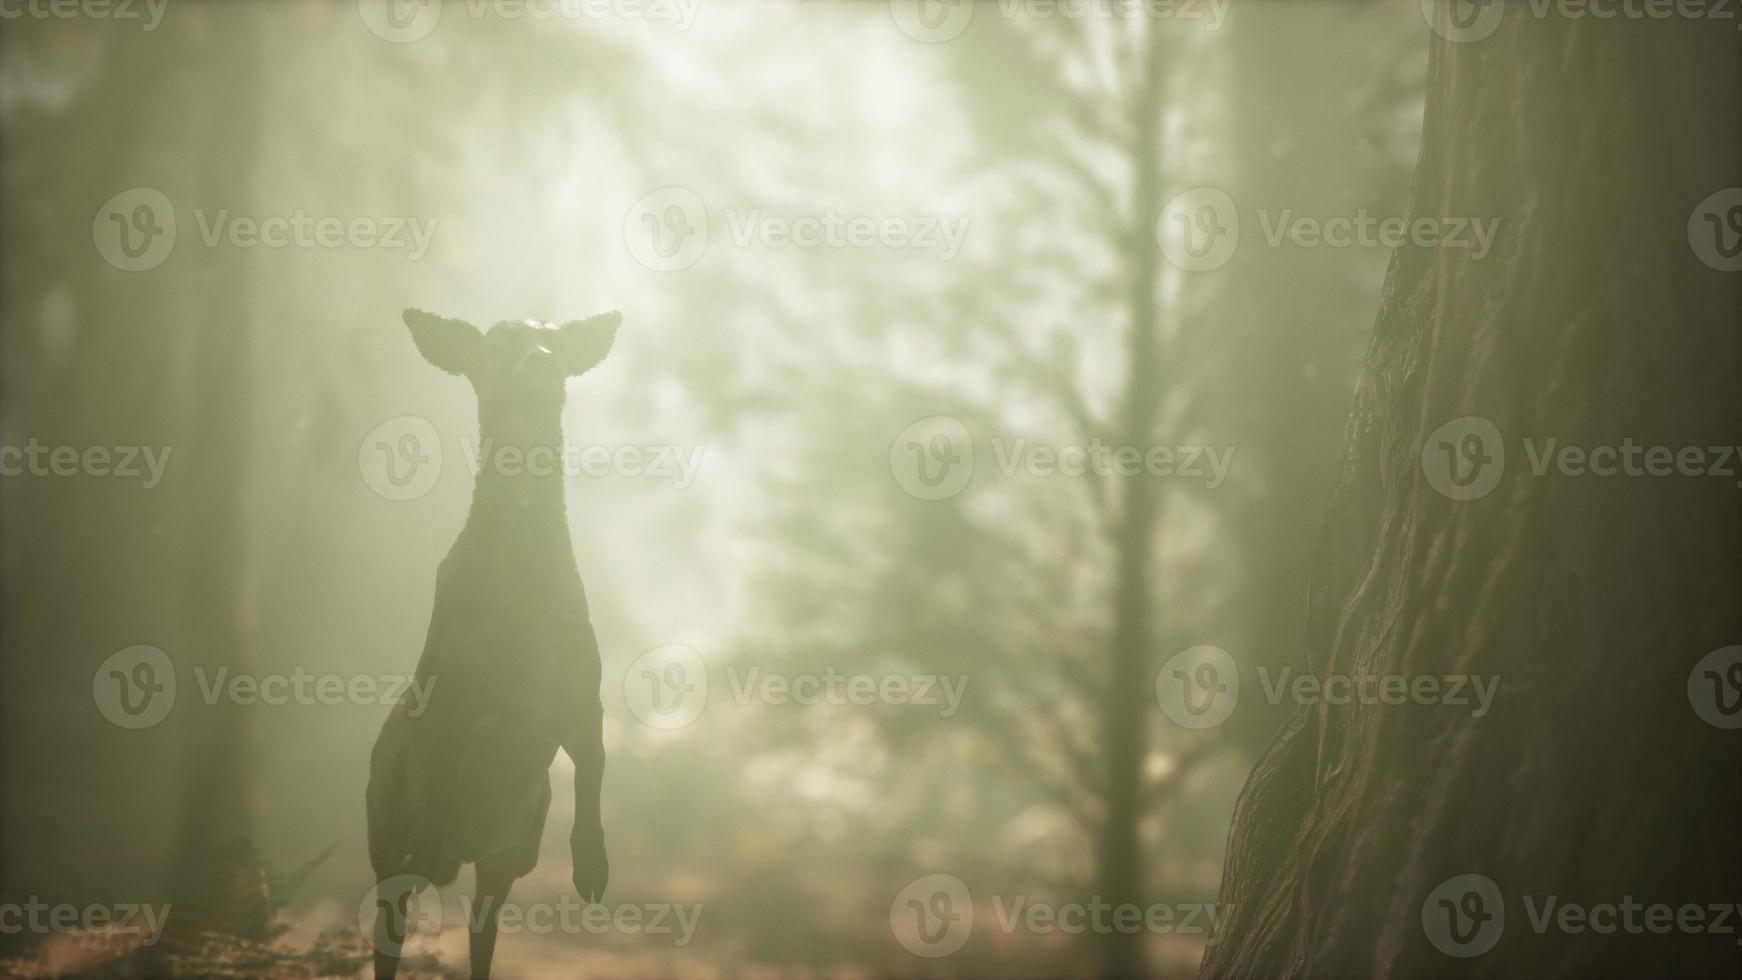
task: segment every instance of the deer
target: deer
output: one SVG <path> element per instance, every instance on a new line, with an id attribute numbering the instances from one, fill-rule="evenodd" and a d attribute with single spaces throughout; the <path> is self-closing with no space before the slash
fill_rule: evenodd
<path id="1" fill-rule="evenodd" d="M 549 769 L 560 746 L 574 763 L 575 818 L 571 834 L 572 882 L 581 900 L 601 902 L 610 875 L 599 806 L 604 764 L 599 650 L 568 532 L 561 466 L 549 465 L 560 451 L 565 382 L 590 370 L 607 356 L 621 318 L 615 311 L 561 324 L 509 320 L 483 332 L 469 323 L 408 308 L 402 316 L 418 351 L 434 368 L 469 380 L 476 396 L 480 440 L 473 496 L 465 524 L 437 570 L 433 610 L 415 677 L 430 693 L 420 713 L 403 699 L 387 717 L 372 748 L 366 799 L 369 850 L 378 912 L 372 934 L 375 977 L 390 980 L 398 970 L 409 903 L 424 886 L 453 883 L 463 863 L 475 866 L 476 900 L 468 920 L 471 974 L 487 978 L 495 949 L 500 909 L 515 880 L 534 870 L 551 799 Z"/>

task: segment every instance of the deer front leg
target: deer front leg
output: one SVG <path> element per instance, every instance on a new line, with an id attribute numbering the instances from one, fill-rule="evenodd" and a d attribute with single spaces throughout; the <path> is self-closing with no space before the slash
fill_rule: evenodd
<path id="1" fill-rule="evenodd" d="M 506 900 L 516 876 L 506 867 L 481 860 L 476 867 L 475 903 L 469 928 L 471 932 L 469 947 L 471 976 L 477 980 L 486 980 L 490 975 L 499 927 L 502 903 Z"/>
<path id="2" fill-rule="evenodd" d="M 588 698 L 576 717 L 564 747 L 574 765 L 575 813 L 571 841 L 573 871 L 572 880 L 579 896 L 589 902 L 602 901 L 608 880 L 609 870 L 600 812 L 600 792 L 605 762 L 602 740 L 602 710 L 595 695 Z"/>
<path id="3" fill-rule="evenodd" d="M 409 876 L 396 876 L 377 881 L 375 892 L 377 913 L 372 936 L 374 976 L 378 980 L 394 980 L 397 974 L 404 941 L 412 925 L 409 921 L 409 909 L 413 887 Z"/>

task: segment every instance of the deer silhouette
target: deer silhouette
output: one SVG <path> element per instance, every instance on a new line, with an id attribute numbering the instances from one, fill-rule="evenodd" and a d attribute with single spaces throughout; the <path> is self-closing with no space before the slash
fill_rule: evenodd
<path id="1" fill-rule="evenodd" d="M 588 903 L 602 899 L 609 875 L 599 808 L 604 763 L 599 653 L 582 582 L 570 547 L 559 453 L 565 380 L 595 367 L 609 352 L 621 315 L 611 312 L 557 326 L 527 321 L 500 323 L 485 333 L 468 323 L 408 309 L 403 316 L 418 350 L 435 368 L 470 379 L 477 397 L 480 441 L 474 495 L 465 525 L 437 572 L 433 612 L 416 676 L 431 692 L 420 714 L 405 700 L 389 714 L 372 749 L 367 797 L 368 840 L 379 909 L 373 937 L 376 977 L 391 978 L 397 973 L 409 903 L 422 884 L 450 884 L 464 862 L 476 865 L 476 903 L 469 917 L 471 974 L 487 978 L 495 946 L 499 911 L 514 881 L 534 869 L 551 799 L 548 770 L 560 745 L 574 763 L 575 822 L 571 836 L 574 887 Z"/>

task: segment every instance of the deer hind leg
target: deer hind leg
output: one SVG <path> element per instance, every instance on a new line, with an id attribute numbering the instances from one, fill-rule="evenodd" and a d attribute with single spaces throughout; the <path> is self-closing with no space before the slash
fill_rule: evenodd
<path id="1" fill-rule="evenodd" d="M 500 911 L 514 882 L 519 875 L 515 862 L 498 859 L 487 859 L 477 862 L 475 900 L 468 925 L 470 932 L 470 970 L 472 978 L 487 978 L 490 973 L 498 932 Z"/>

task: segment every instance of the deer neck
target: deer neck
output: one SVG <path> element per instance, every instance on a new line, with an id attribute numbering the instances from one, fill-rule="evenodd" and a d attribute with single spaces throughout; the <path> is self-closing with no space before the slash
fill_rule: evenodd
<path id="1" fill-rule="evenodd" d="M 561 421 L 557 413 L 535 425 L 505 425 L 481 412 L 479 446 L 473 499 L 463 536 L 480 545 L 502 543 L 524 551 L 536 551 L 545 546 L 564 555 L 571 554 L 566 517 Z"/>

